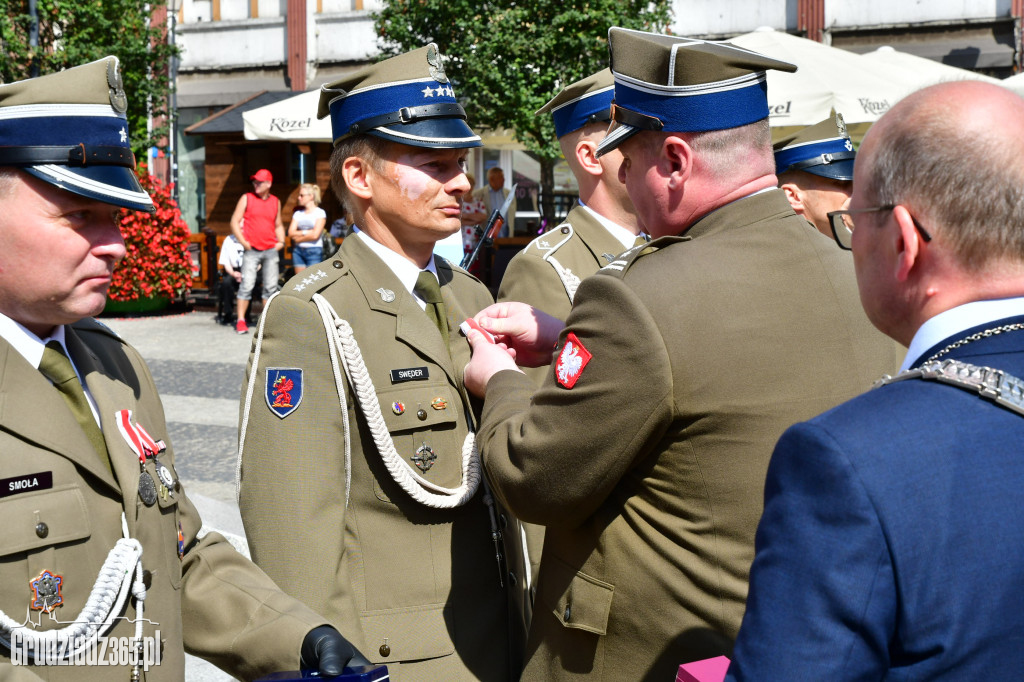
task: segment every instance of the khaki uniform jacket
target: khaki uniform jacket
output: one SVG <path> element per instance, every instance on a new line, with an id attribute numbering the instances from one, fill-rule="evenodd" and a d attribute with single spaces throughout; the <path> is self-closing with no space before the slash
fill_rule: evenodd
<path id="1" fill-rule="evenodd" d="M 57 390 L 6 341 L 0 339 L 0 526 L 0 611 L 21 623 L 33 594 L 28 583 L 46 569 L 62 577 L 63 604 L 53 614 L 65 624 L 80 614 L 106 557 L 122 534 L 121 513 L 125 514 L 130 535 L 141 542 L 148 589 L 144 605 L 144 637 L 158 634 L 163 647 L 160 664 L 143 675 L 145 680 L 183 680 L 185 650 L 207 658 L 238 677 L 249 678 L 298 667 L 300 646 L 305 634 L 325 620 L 282 593 L 259 569 L 239 554 L 217 532 L 196 539 L 202 520 L 181 489 L 149 508 L 138 499 L 139 461 L 117 429 L 115 413 L 126 408 L 155 440 L 165 440 L 168 449 L 157 458 L 173 472 L 175 453 L 168 439 L 163 410 L 149 371 L 135 350 L 89 318 L 66 328 L 66 345 L 95 400 L 116 479 L 104 465 Z M 91 680 L 128 680 L 131 667 L 99 667 L 11 666 L 7 649 L 0 647 L 0 679 Z M 109 636 L 135 636 L 135 603 L 131 600 Z M 32 617 L 46 630 L 64 626 L 33 610 Z M 179 523 L 184 536 L 185 556 L 178 554 Z M 13 480 L 35 481 L 19 491 L 9 483 Z M 146 470 L 158 481 L 151 459 Z"/>
<path id="2" fill-rule="evenodd" d="M 682 237 L 665 237 L 627 254 L 581 284 L 560 345 L 571 331 L 591 356 L 571 390 L 556 383 L 556 368 L 539 391 L 520 372 L 500 372 L 489 382 L 480 432 L 481 449 L 496 492 L 523 521 L 547 525 L 535 611 L 527 646 L 526 680 L 669 680 L 681 663 L 729 653 L 742 617 L 767 465 L 774 444 L 785 428 L 865 391 L 877 377 L 898 367 L 901 352 L 870 325 L 861 309 L 850 258 L 793 212 L 780 190 L 735 201 L 703 218 Z"/>
<path id="3" fill-rule="evenodd" d="M 363 413 L 345 378 L 349 432 L 346 428 L 324 325 L 311 296 L 318 293 L 350 324 L 368 370 L 386 426 L 405 465 L 425 445 L 437 456 L 424 478 L 451 489 L 461 484 L 461 452 L 473 412 L 463 398 L 463 370 L 471 354 L 457 324 L 492 302 L 489 293 L 478 279 L 438 258 L 438 274 L 452 332 L 446 347 L 433 323 L 390 270 L 359 238 L 348 238 L 335 257 L 296 276 L 269 305 L 261 321 L 262 344 L 257 337 L 243 398 L 244 437 L 241 458 L 240 508 L 254 560 L 286 590 L 326 617 L 372 661 L 388 665 L 392 680 L 507 680 L 520 665 L 522 632 L 516 654 L 510 657 L 507 597 L 501 586 L 482 487 L 472 500 L 455 510 L 431 509 L 411 499 L 392 478 L 376 448 Z M 268 379 L 280 367 L 301 369 L 303 386 L 296 410 L 283 418 L 272 412 L 265 397 Z M 392 371 L 415 368 L 418 381 L 393 380 Z M 346 469 L 345 438 L 351 447 L 351 468 Z"/>
<path id="4" fill-rule="evenodd" d="M 554 229 L 538 237 L 512 258 L 504 274 L 497 296 L 498 301 L 517 301 L 526 303 L 563 321 L 568 317 L 573 298 L 581 280 L 595 273 L 625 250 L 620 242 L 584 208 L 577 204 L 568 214 L 565 221 Z M 539 386 L 551 370 L 550 366 L 523 369 Z"/>

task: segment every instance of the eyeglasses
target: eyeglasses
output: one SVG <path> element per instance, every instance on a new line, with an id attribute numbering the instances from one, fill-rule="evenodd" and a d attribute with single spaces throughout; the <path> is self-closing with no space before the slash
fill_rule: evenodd
<path id="1" fill-rule="evenodd" d="M 897 206 L 893 204 L 873 208 L 837 210 L 827 213 L 834 239 L 841 249 L 852 250 L 852 233 L 854 229 L 854 214 L 888 211 L 892 210 Z M 920 224 L 917 219 L 911 216 L 914 225 L 925 242 L 930 242 L 933 238 Z"/>

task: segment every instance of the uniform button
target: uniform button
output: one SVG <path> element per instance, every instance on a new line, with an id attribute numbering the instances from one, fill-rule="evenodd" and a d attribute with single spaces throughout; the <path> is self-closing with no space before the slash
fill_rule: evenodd
<path id="1" fill-rule="evenodd" d="M 390 646 L 385 643 L 379 647 L 379 652 L 380 656 L 385 657 L 385 658 L 389 656 L 391 652 Z"/>
<path id="2" fill-rule="evenodd" d="M 567 605 L 564 611 L 563 617 L 563 621 L 567 623 L 570 621 L 571 613 L 571 605 Z"/>
<path id="3" fill-rule="evenodd" d="M 567 226 L 563 226 L 561 229 L 561 233 L 563 234 L 567 234 L 570 232 L 570 228 Z"/>
<path id="4" fill-rule="evenodd" d="M 417 412 L 417 418 L 422 421 L 425 421 L 427 418 L 427 414 L 425 410 L 421 409 L 420 408 Z"/>
<path id="5" fill-rule="evenodd" d="M 48 533 L 48 528 L 47 524 L 43 522 L 39 522 L 35 528 L 36 533 L 39 538 L 43 538 L 47 537 Z"/>
<path id="6" fill-rule="evenodd" d="M 151 588 L 152 582 L 152 573 L 148 570 L 144 570 L 142 574 L 142 579 L 144 586 L 147 590 Z"/>
<path id="7" fill-rule="evenodd" d="M 340 269 L 344 266 L 343 265 L 342 261 L 338 260 L 333 260 L 332 264 L 335 269 Z"/>

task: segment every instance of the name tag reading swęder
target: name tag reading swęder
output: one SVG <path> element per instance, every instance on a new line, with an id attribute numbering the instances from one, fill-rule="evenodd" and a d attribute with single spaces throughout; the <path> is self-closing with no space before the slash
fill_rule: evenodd
<path id="1" fill-rule="evenodd" d="M 23 475 L 4 479 L 0 479 L 0 497 L 4 497 L 17 494 L 49 489 L 53 488 L 52 472 L 47 471 Z"/>
<path id="2" fill-rule="evenodd" d="M 398 369 L 390 369 L 390 375 L 392 384 L 402 383 L 410 381 L 427 380 L 429 377 L 428 366 L 417 367 Z"/>

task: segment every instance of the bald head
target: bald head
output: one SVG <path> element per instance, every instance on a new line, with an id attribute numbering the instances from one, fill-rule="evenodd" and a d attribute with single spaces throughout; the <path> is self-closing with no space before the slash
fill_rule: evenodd
<path id="1" fill-rule="evenodd" d="M 906 205 L 935 237 L 948 245 L 966 271 L 978 272 L 996 259 L 1024 263 L 1024 137 L 1017 133 L 1024 128 L 1024 99 L 999 86 L 969 80 L 927 87 L 901 100 L 870 129 L 858 154 L 857 165 L 864 165 L 865 186 L 854 189 L 864 197 L 861 205 Z"/>

